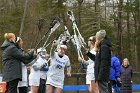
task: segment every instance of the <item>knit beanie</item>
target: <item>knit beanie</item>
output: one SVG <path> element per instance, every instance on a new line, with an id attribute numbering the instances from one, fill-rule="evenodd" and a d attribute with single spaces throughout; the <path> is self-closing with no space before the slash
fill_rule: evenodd
<path id="1" fill-rule="evenodd" d="M 105 38 L 106 34 L 106 31 L 105 30 L 101 30 L 96 33 L 96 38 L 100 40 Z"/>

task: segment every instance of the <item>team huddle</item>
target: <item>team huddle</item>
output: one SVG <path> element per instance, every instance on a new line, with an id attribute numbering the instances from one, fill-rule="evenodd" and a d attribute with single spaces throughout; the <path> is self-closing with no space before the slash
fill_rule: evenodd
<path id="1" fill-rule="evenodd" d="M 16 36 L 12 33 L 7 33 L 4 35 L 5 39 L 5 40 L 2 46 L 1 47 L 3 51 L 3 79 L 7 84 L 6 89 L 6 93 L 17 93 L 17 85 L 19 93 L 27 93 L 28 80 L 29 80 L 29 85 L 31 88 L 31 93 L 52 93 L 53 91 L 56 93 L 61 93 L 63 88 L 65 75 L 64 74 L 64 69 L 66 66 L 67 70 L 67 74 L 70 78 L 71 74 L 71 66 L 69 58 L 64 52 L 68 49 L 67 48 L 66 44 L 62 43 L 58 45 L 56 40 L 53 41 L 50 52 L 50 56 L 47 52 L 45 48 L 38 48 L 36 52 L 33 48 L 28 52 L 26 52 L 22 49 L 23 43 L 22 39 L 19 37 L 14 37 Z M 99 47 L 98 43 L 105 38 L 106 32 L 102 30 L 98 32 L 97 31 L 96 36 L 91 36 L 88 40 L 88 44 L 87 55 L 89 58 L 89 60 L 85 60 L 81 57 L 79 55 L 78 60 L 81 62 L 88 64 L 87 68 L 86 83 L 89 87 L 89 92 L 93 93 L 99 93 L 98 83 L 102 85 L 100 86 L 107 84 L 107 80 L 108 80 L 105 76 L 108 75 L 106 72 L 104 78 L 105 81 L 98 81 L 103 76 L 98 73 L 96 73 L 100 76 L 95 77 L 96 72 L 95 70 L 99 71 L 99 67 L 95 68 L 95 62 L 96 58 L 95 55 L 99 57 L 100 56 L 102 56 L 100 54 L 96 54 L 97 51 L 100 51 L 98 47 Z M 30 72 L 29 77 L 27 80 L 27 71 L 26 67 L 30 67 Z M 109 49 L 106 45 L 102 46 L 104 47 Z M 110 55 L 105 54 L 105 55 L 110 56 Z M 100 89 L 102 90 L 100 91 L 106 91 L 104 90 Z M 107 71 L 109 72 L 109 68 Z M 47 88 L 45 87 L 47 84 Z M 111 58 L 107 59 L 110 60 L 110 59 Z M 105 42 L 107 41 L 106 39 Z M 96 82 L 94 81 L 97 80 Z"/>
<path id="2" fill-rule="evenodd" d="M 72 11 L 68 11 L 68 15 L 71 21 L 72 21 L 72 25 L 74 33 L 74 35 L 71 35 L 66 26 L 64 26 L 64 32 L 59 35 L 57 36 L 59 37 L 49 42 L 48 41 L 52 33 L 59 27 L 60 23 L 57 19 L 53 20 L 48 31 L 47 31 L 34 48 L 29 50 L 28 52 L 23 50 L 23 41 L 21 37 L 16 37 L 14 33 L 5 33 L 4 37 L 5 39 L 4 43 L 1 46 L 2 51 L 3 51 L 2 55 L 3 75 L 3 81 L 6 82 L 6 92 L 4 93 L 28 93 L 28 84 L 30 87 L 30 93 L 61 93 L 63 88 L 65 75 L 64 72 L 66 67 L 67 71 L 67 76 L 71 78 L 71 63 L 68 55 L 65 54 L 68 49 L 68 43 L 71 42 L 76 51 L 78 55 L 78 61 L 82 63 L 87 65 L 86 78 L 86 84 L 88 85 L 88 89 L 89 93 L 112 93 L 112 88 L 116 88 L 116 84 L 121 85 L 120 81 L 122 81 L 122 89 L 121 87 L 122 92 L 120 93 L 131 93 L 132 91 L 131 81 L 132 75 L 131 76 L 132 70 L 131 66 L 129 66 L 129 62 L 128 59 L 124 59 L 124 63 L 120 67 L 120 63 L 118 58 L 112 55 L 112 46 L 111 42 L 108 38 L 105 30 L 99 30 L 96 34 L 95 36 L 92 36 L 88 38 L 87 45 L 79 30 L 76 24 L 76 22 Z M 86 55 L 88 58 L 88 60 L 85 60 L 82 52 L 83 52 L 81 47 L 86 50 Z M 47 38 L 43 46 L 39 48 L 38 47 L 42 41 L 46 36 Z M 120 80 L 120 73 L 122 74 L 122 78 Z M 49 53 L 45 50 L 50 49 Z M 116 90 L 120 91 L 120 87 Z M 52 46 L 49 48 L 47 47 L 50 45 Z M 130 83 L 128 85 L 124 84 L 126 83 Z M 127 79 L 127 76 L 131 78 Z M 127 71 L 128 73 L 126 77 L 126 75 Z M 28 70 L 29 72 L 29 77 L 28 74 Z M 122 69 L 122 73 L 121 71 L 120 69 Z M 29 68 L 29 70 L 26 69 Z M 119 93 L 121 92 L 116 92 Z"/>

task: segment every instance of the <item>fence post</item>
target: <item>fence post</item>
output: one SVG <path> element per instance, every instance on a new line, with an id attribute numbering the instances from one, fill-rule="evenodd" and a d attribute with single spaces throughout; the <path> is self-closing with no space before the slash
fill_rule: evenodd
<path id="1" fill-rule="evenodd" d="M 77 85 L 79 85 L 79 74 L 77 77 Z M 79 90 L 76 92 L 79 93 Z"/>

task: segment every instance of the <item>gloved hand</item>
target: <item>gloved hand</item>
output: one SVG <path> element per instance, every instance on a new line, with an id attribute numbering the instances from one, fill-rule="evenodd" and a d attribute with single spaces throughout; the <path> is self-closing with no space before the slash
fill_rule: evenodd
<path id="1" fill-rule="evenodd" d="M 121 82 L 121 81 L 120 77 L 117 77 L 117 81 Z"/>
<path id="2" fill-rule="evenodd" d="M 37 56 L 37 54 L 35 50 L 34 49 L 30 49 L 28 53 L 33 57 L 31 58 L 36 58 Z"/>
<path id="3" fill-rule="evenodd" d="M 120 87 L 121 87 L 122 83 L 120 77 L 117 77 L 117 86 Z"/>
<path id="4" fill-rule="evenodd" d="M 46 71 L 46 73 L 49 69 L 48 65 L 47 67 L 46 65 L 43 69 L 42 67 L 42 71 Z"/>
<path id="5" fill-rule="evenodd" d="M 43 71 L 48 71 L 49 67 L 48 69 L 48 65 L 49 64 L 45 63 L 41 66 L 40 70 Z"/>
<path id="6" fill-rule="evenodd" d="M 71 73 L 67 73 L 67 76 L 70 77 L 71 77 Z"/>

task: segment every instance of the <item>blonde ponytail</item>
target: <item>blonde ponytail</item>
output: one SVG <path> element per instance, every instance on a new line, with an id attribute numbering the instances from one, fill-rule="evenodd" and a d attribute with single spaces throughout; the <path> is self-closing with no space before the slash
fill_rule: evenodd
<path id="1" fill-rule="evenodd" d="M 8 41 L 12 38 L 15 37 L 15 34 L 11 33 L 5 33 L 4 36 L 5 40 L 9 40 Z"/>

